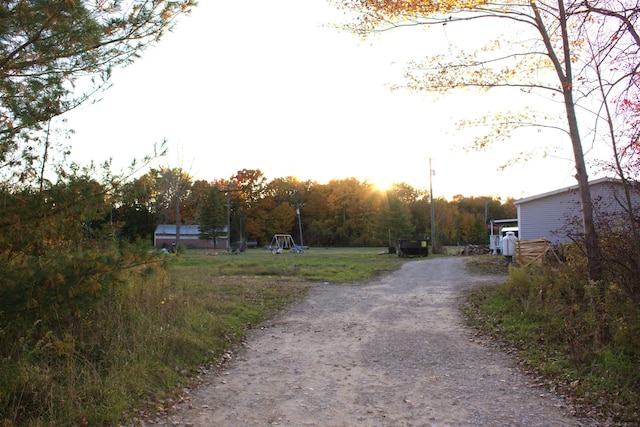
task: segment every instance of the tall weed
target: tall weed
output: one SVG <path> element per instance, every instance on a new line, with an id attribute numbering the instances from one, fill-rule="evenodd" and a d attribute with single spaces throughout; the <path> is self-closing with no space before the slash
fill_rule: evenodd
<path id="1" fill-rule="evenodd" d="M 549 378 L 556 388 L 569 394 L 579 406 L 595 408 L 620 424 L 640 422 L 636 404 L 640 399 L 640 307 L 625 290 L 620 288 L 609 277 L 604 302 L 597 298 L 599 290 L 586 279 L 585 261 L 579 253 L 569 251 L 567 262 L 557 266 L 543 266 L 511 267 L 506 282 L 497 286 L 479 289 L 469 295 L 471 318 L 475 318 L 474 323 L 486 331 L 499 336 L 512 347 L 518 348 L 522 363 Z M 600 334 L 603 329 L 607 331 L 605 338 Z"/>
<path id="2" fill-rule="evenodd" d="M 77 309 L 64 315 L 39 318 L 31 322 L 4 322 L 0 330 L 0 425 L 28 425 L 32 426 L 59 425 L 117 425 L 127 413 L 131 415 L 135 405 L 170 393 L 193 376 L 199 366 L 216 363 L 222 352 L 242 339 L 246 325 L 259 322 L 274 311 L 299 297 L 306 287 L 289 283 L 278 283 L 274 280 L 208 280 L 203 284 L 183 271 L 175 275 L 162 269 L 153 270 L 141 269 L 126 281 L 106 288 L 81 310 Z M 207 276 L 200 270 L 192 274 L 198 277 Z"/>

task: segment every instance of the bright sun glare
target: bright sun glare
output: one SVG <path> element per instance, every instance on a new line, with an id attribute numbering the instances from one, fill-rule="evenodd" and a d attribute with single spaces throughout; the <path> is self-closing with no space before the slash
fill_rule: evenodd
<path id="1" fill-rule="evenodd" d="M 392 178 L 386 177 L 378 177 L 376 178 L 369 178 L 368 181 L 371 182 L 376 190 L 384 193 L 391 189 L 392 186 L 394 182 Z"/>

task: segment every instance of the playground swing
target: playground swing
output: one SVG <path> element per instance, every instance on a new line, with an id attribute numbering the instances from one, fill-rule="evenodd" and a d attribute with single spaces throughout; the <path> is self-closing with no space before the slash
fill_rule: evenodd
<path id="1" fill-rule="evenodd" d="M 288 250 L 293 253 L 303 253 L 305 252 L 303 248 L 295 243 L 291 235 L 289 234 L 275 234 L 268 249 L 271 253 L 278 254 L 282 253 L 283 250 Z"/>

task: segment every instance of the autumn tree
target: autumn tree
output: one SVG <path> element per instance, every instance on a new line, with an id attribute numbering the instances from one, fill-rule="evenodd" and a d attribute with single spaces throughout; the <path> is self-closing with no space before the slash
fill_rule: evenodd
<path id="1" fill-rule="evenodd" d="M 190 185 L 180 204 L 180 217 L 183 223 L 200 225 L 203 238 L 216 239 L 226 226 L 228 213 L 231 224 L 233 240 L 241 236 L 246 240 L 254 240 L 263 245 L 268 243 L 275 233 L 289 233 L 299 242 L 300 226 L 295 208 L 301 207 L 304 244 L 312 246 L 385 246 L 399 237 L 406 238 L 422 237 L 430 234 L 430 211 L 427 193 L 404 183 L 397 183 L 384 193 L 367 183 L 353 178 L 333 180 L 325 184 L 301 180 L 288 176 L 265 181 L 264 187 L 260 186 L 260 197 L 253 197 L 250 205 L 245 202 L 245 197 L 230 180 L 220 179 L 209 182 L 199 180 Z M 144 236 L 149 236 L 160 222 L 175 223 L 175 206 L 159 171 L 153 171 L 121 187 L 112 217 L 119 236 L 133 241 Z M 503 203 L 497 198 L 456 196 L 451 202 L 441 197 L 435 200 L 435 218 L 438 241 L 444 245 L 463 243 L 485 243 L 487 231 L 484 222 L 486 217 L 512 217 L 514 209 L 512 198 Z"/>
<path id="2" fill-rule="evenodd" d="M 592 24 L 585 18 L 591 11 L 587 2 L 544 1 L 491 3 L 481 0 L 458 2 L 426 2 L 420 1 L 400 2 L 389 0 L 334 0 L 338 6 L 358 13 L 350 29 L 363 36 L 402 27 L 417 26 L 465 24 L 484 22 L 496 28 L 501 26 L 511 29 L 510 37 L 500 36 L 488 42 L 486 47 L 473 53 L 459 52 L 454 55 L 437 55 L 410 64 L 406 83 L 402 86 L 411 90 L 446 93 L 462 88 L 484 90 L 500 88 L 518 89 L 528 92 L 543 92 L 560 99 L 564 109 L 563 128 L 567 134 L 572 148 L 581 202 L 589 279 L 596 281 L 602 279 L 602 257 L 594 224 L 592 203 L 579 122 L 576 92 L 583 82 L 574 70 L 577 62 L 587 63 L 591 58 L 582 56 L 582 34 L 574 29 L 579 26 L 594 31 L 608 31 L 606 25 Z M 558 126 L 544 122 L 544 115 L 507 112 L 496 115 L 492 120 L 483 119 L 482 123 L 489 124 L 491 132 L 477 139 L 474 145 L 478 148 L 485 148 L 497 139 L 509 137 L 514 128 L 531 125 Z M 616 3 L 616 7 L 626 9 L 625 3 Z"/>
<path id="3" fill-rule="evenodd" d="M 191 176 L 181 168 L 172 168 L 164 167 L 157 170 L 149 171 L 155 177 L 157 189 L 156 203 L 159 219 L 164 222 L 176 224 L 176 246 L 180 241 L 180 230 L 181 226 L 184 222 L 182 215 L 185 203 L 191 193 L 192 180 Z"/>
<path id="4" fill-rule="evenodd" d="M 247 230 L 252 230 L 252 232 L 258 228 L 258 219 L 253 217 L 253 214 L 259 212 L 255 208 L 257 203 L 263 198 L 267 179 L 259 169 L 243 169 L 236 172 L 226 183 L 228 194 L 228 198 L 230 205 L 232 238 L 236 240 L 245 240 L 246 236 Z"/>
<path id="5" fill-rule="evenodd" d="M 200 238 L 211 240 L 216 242 L 218 236 L 226 234 L 225 230 L 227 221 L 226 208 L 226 200 L 224 190 L 216 186 L 207 186 L 202 188 L 201 196 L 198 199 L 196 218 L 200 231 Z"/>
<path id="6" fill-rule="evenodd" d="M 472 244 L 484 243 L 488 241 L 487 236 L 487 229 L 485 224 L 481 215 L 468 212 L 460 212 L 458 225 L 459 229 L 459 234 L 461 243 L 474 243 Z"/>
<path id="7" fill-rule="evenodd" d="M 249 207 L 258 200 L 263 197 L 266 184 L 267 184 L 267 179 L 262 171 L 258 169 L 242 169 L 237 172 L 230 180 L 242 196 L 243 200 L 247 205 Z"/>
<path id="8" fill-rule="evenodd" d="M 312 246 L 327 246 L 330 239 L 331 232 L 331 221 L 326 217 L 326 213 L 329 212 L 328 201 L 328 195 L 331 191 L 328 184 L 313 183 L 306 194 L 304 210 L 305 238 L 305 243 Z"/>
<path id="9" fill-rule="evenodd" d="M 370 245 L 376 231 L 374 219 L 377 215 L 380 204 L 374 186 L 367 182 L 361 182 L 354 178 L 332 180 L 328 183 L 327 206 L 328 211 L 327 224 L 330 228 L 334 245 Z"/>
<path id="10" fill-rule="evenodd" d="M 395 243 L 398 238 L 413 238 L 415 235 L 415 229 L 411 221 L 411 216 L 408 203 L 404 203 L 399 194 L 388 191 L 380 195 L 380 206 L 376 221 L 376 236 L 379 242 L 388 242 L 388 246 L 395 246 Z"/>
<path id="11" fill-rule="evenodd" d="M 267 236 L 273 236 L 274 234 L 291 233 L 295 226 L 295 220 L 296 216 L 295 209 L 290 205 L 286 203 L 281 203 L 275 205 L 267 214 L 266 228 L 265 230 Z"/>
<path id="12" fill-rule="evenodd" d="M 402 203 L 409 211 L 412 226 L 415 237 L 421 237 L 426 234 L 429 227 L 430 206 L 429 201 L 428 192 L 423 189 L 416 188 L 406 183 L 402 183 L 394 182 L 386 192 L 388 194 L 392 194 L 398 197 Z M 412 237 L 407 235 L 399 237 Z"/>
<path id="13" fill-rule="evenodd" d="M 271 222 L 272 222 L 271 215 L 275 213 L 274 208 L 285 205 L 292 209 L 281 207 L 279 212 L 289 217 L 292 210 L 298 219 L 302 219 L 302 211 L 306 205 L 307 195 L 312 185 L 310 181 L 302 182 L 297 177 L 287 176 L 289 177 L 276 178 L 268 182 L 264 189 L 264 196 L 261 203 L 258 205 L 260 210 L 267 210 L 262 217 L 264 221 L 263 225 L 264 229 L 263 238 L 270 238 L 274 231 L 281 233 L 288 233 L 294 235 L 294 240 L 302 244 L 304 239 L 300 234 L 300 229 L 306 228 L 294 218 L 297 224 L 292 224 L 292 226 L 287 228 L 273 229 Z"/>

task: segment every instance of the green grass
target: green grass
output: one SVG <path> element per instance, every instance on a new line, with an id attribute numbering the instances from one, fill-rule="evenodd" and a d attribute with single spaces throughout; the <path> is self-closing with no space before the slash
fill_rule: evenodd
<path id="1" fill-rule="evenodd" d="M 378 254 L 383 249 L 371 248 L 345 249 L 313 249 L 302 254 L 286 253 L 275 255 L 265 250 L 250 250 L 238 255 L 216 254 L 206 251 L 187 251 L 177 256 L 167 254 L 168 268 L 152 274 L 140 274 L 123 286 L 111 289 L 99 303 L 86 310 L 56 321 L 39 321 L 23 329 L 10 325 L 0 327 L 0 425 L 46 426 L 51 425 L 78 425 L 109 426 L 154 414 L 170 399 L 175 399 L 182 388 L 196 379 L 204 367 L 219 364 L 224 354 L 242 341 L 247 329 L 277 315 L 279 311 L 304 297 L 312 282 L 359 283 L 396 269 L 413 259 Z"/>
<path id="2" fill-rule="evenodd" d="M 327 249 L 311 249 L 303 253 L 284 252 L 277 255 L 263 249 L 253 249 L 237 254 L 231 254 L 201 250 L 191 250 L 178 257 L 179 261 L 172 266 L 174 271 L 188 271 L 193 280 L 200 281 L 229 276 L 240 277 L 244 276 L 294 278 L 298 280 L 324 281 L 334 283 L 366 281 L 377 275 L 395 270 L 404 262 L 410 261 L 415 258 L 402 258 L 389 254 L 379 255 L 386 249 L 380 248 L 331 248 Z"/>
<path id="3" fill-rule="evenodd" d="M 610 319 L 615 319 L 625 327 L 613 328 L 614 322 L 610 320 L 610 335 L 615 336 L 614 331 L 621 336 L 601 342 L 595 338 L 596 323 L 589 305 L 589 295 L 583 291 L 580 281 L 566 266 L 560 269 L 534 268 L 511 268 L 503 283 L 470 289 L 466 293 L 463 308 L 470 325 L 495 338 L 516 355 L 521 366 L 529 373 L 535 373 L 538 382 L 565 395 L 583 416 L 599 415 L 607 419 L 607 425 L 637 425 L 640 421 L 637 404 L 640 399 L 640 349 L 637 343 L 638 310 L 616 301 L 613 293 L 606 310 Z M 466 266 L 476 273 L 494 271 L 493 259 L 477 257 Z"/>

